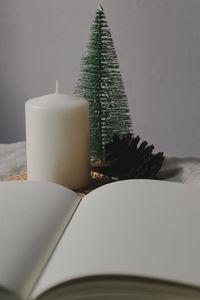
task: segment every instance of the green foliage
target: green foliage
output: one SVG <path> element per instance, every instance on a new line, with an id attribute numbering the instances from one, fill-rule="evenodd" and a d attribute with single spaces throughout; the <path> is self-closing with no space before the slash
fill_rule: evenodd
<path id="1" fill-rule="evenodd" d="M 114 134 L 122 135 L 132 131 L 132 126 L 129 112 L 128 103 L 121 75 L 119 70 L 119 66 L 110 31 L 108 27 L 102 7 L 100 6 L 97 10 L 91 29 L 90 39 L 88 43 L 86 53 L 82 59 L 81 65 L 81 69 L 77 83 L 75 87 L 75 94 L 83 97 L 89 101 L 90 107 L 90 129 L 91 159 L 93 160 L 105 160 L 105 144 L 111 141 Z"/>

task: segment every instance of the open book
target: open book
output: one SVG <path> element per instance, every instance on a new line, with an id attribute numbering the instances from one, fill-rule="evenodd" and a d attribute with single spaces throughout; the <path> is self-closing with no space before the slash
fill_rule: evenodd
<path id="1" fill-rule="evenodd" d="M 106 185 L 90 193 L 81 200 L 75 193 L 66 188 L 53 183 L 21 181 L 5 182 L 0 183 L 0 299 L 85 299 L 193 299 L 200 299 L 200 191 L 198 187 L 176 183 L 148 180 L 128 180 Z"/>

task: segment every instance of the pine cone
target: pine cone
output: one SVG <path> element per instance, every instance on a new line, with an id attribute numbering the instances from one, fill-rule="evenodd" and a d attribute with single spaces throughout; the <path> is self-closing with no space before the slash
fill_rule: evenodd
<path id="1" fill-rule="evenodd" d="M 95 166 L 91 169 L 110 177 L 115 177 L 121 180 L 124 179 L 135 179 L 137 178 L 156 179 L 157 174 L 161 167 L 164 160 L 163 151 L 156 154 L 152 153 L 154 146 L 149 144 L 144 140 L 139 146 L 140 136 L 133 137 L 131 133 L 123 136 L 121 140 L 118 135 L 113 135 L 113 141 L 106 144 L 105 148 L 106 156 L 106 162 L 110 162 L 108 166 Z"/>

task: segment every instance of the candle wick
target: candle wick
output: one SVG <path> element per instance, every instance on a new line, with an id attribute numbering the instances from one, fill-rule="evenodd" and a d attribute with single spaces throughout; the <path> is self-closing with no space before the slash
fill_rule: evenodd
<path id="1" fill-rule="evenodd" d="M 59 92 L 59 82 L 60 81 L 56 80 L 56 87 L 55 94 L 58 94 Z"/>

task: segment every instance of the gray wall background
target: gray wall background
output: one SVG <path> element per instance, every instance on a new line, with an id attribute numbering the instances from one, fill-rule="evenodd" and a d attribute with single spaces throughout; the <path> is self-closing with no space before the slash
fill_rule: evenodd
<path id="1" fill-rule="evenodd" d="M 113 38 L 129 102 L 135 133 L 155 145 L 157 151 L 179 156 L 200 156 L 200 32 L 200 0 L 101 0 Z M 24 104 L 27 99 L 54 92 L 56 79 L 60 79 L 61 90 L 66 93 L 73 93 L 73 89 L 79 69 L 80 60 L 85 49 L 86 43 L 89 37 L 89 29 L 99 2 L 92 0 L 0 0 L 0 143 L 7 143 L 19 141 L 25 139 L 24 118 Z"/>

